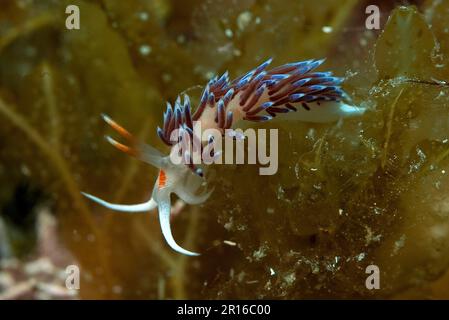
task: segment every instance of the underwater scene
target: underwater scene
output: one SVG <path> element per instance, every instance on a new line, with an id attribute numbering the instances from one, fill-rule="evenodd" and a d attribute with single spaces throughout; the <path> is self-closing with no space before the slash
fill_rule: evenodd
<path id="1" fill-rule="evenodd" d="M 449 299 L 449 0 L 63 0 L 0 0 L 0 300 L 72 300 L 109 299 L 170 300 L 264 299 L 283 300 L 314 299 Z"/>

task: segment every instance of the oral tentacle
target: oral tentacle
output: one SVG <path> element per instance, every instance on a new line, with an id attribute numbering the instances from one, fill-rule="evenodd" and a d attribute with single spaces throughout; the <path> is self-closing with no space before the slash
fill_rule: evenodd
<path id="1" fill-rule="evenodd" d="M 182 254 L 190 256 L 199 256 L 199 253 L 192 252 L 185 249 L 179 246 L 174 239 L 172 234 L 170 222 L 170 213 L 171 209 L 170 200 L 170 196 L 168 192 L 163 193 L 159 194 L 158 199 L 159 219 L 162 233 L 168 245 L 174 250 Z"/>
<path id="2" fill-rule="evenodd" d="M 156 201 L 152 198 L 148 201 L 144 203 L 139 204 L 129 205 L 110 203 L 92 195 L 82 192 L 81 192 L 84 196 L 97 203 L 107 208 L 117 211 L 128 212 L 128 213 L 145 212 L 151 211 L 157 207 L 157 205 Z"/>

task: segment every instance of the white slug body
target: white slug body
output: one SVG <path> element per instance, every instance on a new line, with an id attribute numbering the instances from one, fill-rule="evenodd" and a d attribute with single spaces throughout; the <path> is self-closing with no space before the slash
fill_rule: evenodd
<path id="1" fill-rule="evenodd" d="M 338 121 L 339 119 L 360 116 L 365 112 L 365 108 L 349 105 L 342 101 L 330 101 L 325 103 L 315 102 L 309 105 L 311 110 L 306 110 L 298 107 L 298 111 L 293 113 L 279 114 L 279 120 L 294 121 L 298 121 L 316 123 L 326 123 Z"/>
<path id="2" fill-rule="evenodd" d="M 362 115 L 366 109 L 344 103 L 346 95 L 340 87 L 343 78 L 333 77 L 330 72 L 311 72 L 325 60 L 310 60 L 287 64 L 265 72 L 265 68 L 271 63 L 270 59 L 238 79 L 230 81 L 226 72 L 221 78 L 216 77 L 210 81 L 204 90 L 199 104 L 194 113 L 191 112 L 189 96 L 185 95 L 182 104 L 179 96 L 173 107 L 168 102 L 163 125 L 157 132 L 162 141 L 172 148 L 173 153 L 176 142 L 171 140 L 171 135 L 175 131 L 182 141 L 199 141 L 200 148 L 208 148 L 213 141 L 203 141 L 194 134 L 193 125 L 195 121 L 200 122 L 202 129 L 219 129 L 223 135 L 226 129 L 236 129 L 241 120 L 258 122 L 271 120 L 275 117 L 281 120 L 291 120 L 322 123 L 335 121 L 344 118 Z M 128 145 L 122 144 L 110 137 L 106 137 L 109 142 L 118 149 L 160 169 L 150 200 L 143 203 L 134 205 L 113 204 L 91 195 L 82 193 L 88 198 L 112 210 L 134 213 L 151 211 L 157 207 L 162 233 L 167 243 L 173 250 L 186 255 L 195 256 L 199 254 L 186 250 L 177 244 L 172 235 L 170 223 L 170 214 L 171 206 L 170 195 L 174 193 L 187 204 L 200 204 L 207 200 L 213 190 L 203 190 L 205 184 L 202 168 L 194 166 L 190 153 L 183 153 L 181 158 L 186 159 L 185 163 L 177 164 L 172 163 L 169 156 L 165 156 L 154 148 L 134 138 L 130 133 L 104 114 L 103 119 L 116 131 L 127 140 Z"/>

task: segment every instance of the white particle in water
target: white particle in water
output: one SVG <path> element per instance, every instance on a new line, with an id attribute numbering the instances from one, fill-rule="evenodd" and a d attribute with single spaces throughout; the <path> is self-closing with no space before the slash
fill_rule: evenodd
<path id="1" fill-rule="evenodd" d="M 22 164 L 21 169 L 22 174 L 26 176 L 30 176 L 31 172 L 27 165 Z"/>
<path id="2" fill-rule="evenodd" d="M 362 47 L 365 47 L 368 43 L 368 42 L 365 38 L 361 38 L 359 42 Z"/>
<path id="3" fill-rule="evenodd" d="M 225 30 L 225 34 L 228 38 L 232 38 L 233 36 L 233 31 L 231 29 L 227 29 Z"/>
<path id="4" fill-rule="evenodd" d="M 114 285 L 112 289 L 113 293 L 118 295 L 122 293 L 123 290 L 121 286 L 119 285 Z"/>
<path id="5" fill-rule="evenodd" d="M 148 56 L 152 51 L 152 50 L 151 46 L 147 45 L 142 45 L 141 47 L 140 45 L 139 51 L 142 56 Z"/>
<path id="6" fill-rule="evenodd" d="M 149 17 L 149 14 L 148 13 L 143 11 L 144 12 L 140 12 L 138 15 L 140 20 L 143 21 L 147 21 Z"/>
<path id="7" fill-rule="evenodd" d="M 186 38 L 185 35 L 181 34 L 177 36 L 177 42 L 181 44 L 185 43 L 186 42 Z"/>
<path id="8" fill-rule="evenodd" d="M 441 185 L 441 181 L 436 181 L 434 184 L 435 187 L 438 191 L 440 189 Z"/>
<path id="9" fill-rule="evenodd" d="M 237 25 L 239 29 L 240 30 L 242 31 L 248 26 L 252 19 L 252 13 L 249 11 L 245 11 L 240 14 L 237 19 Z"/>
<path id="10" fill-rule="evenodd" d="M 330 26 L 323 26 L 322 29 L 323 32 L 326 33 L 331 33 L 333 30 L 334 29 Z"/>
<path id="11" fill-rule="evenodd" d="M 171 74 L 167 73 L 163 73 L 162 76 L 162 80 L 166 83 L 170 82 L 172 79 L 172 78 Z"/>
<path id="12" fill-rule="evenodd" d="M 296 278 L 296 276 L 294 272 L 293 272 L 289 274 L 284 277 L 284 280 L 287 285 L 291 285 L 295 282 Z"/>
<path id="13" fill-rule="evenodd" d="M 207 71 L 209 72 L 206 72 L 205 77 L 208 79 L 212 79 L 210 78 L 214 77 L 215 73 L 211 71 Z"/>
<path id="14" fill-rule="evenodd" d="M 235 242 L 227 240 L 224 240 L 223 243 L 228 245 L 231 246 L 236 246 L 237 244 Z"/>

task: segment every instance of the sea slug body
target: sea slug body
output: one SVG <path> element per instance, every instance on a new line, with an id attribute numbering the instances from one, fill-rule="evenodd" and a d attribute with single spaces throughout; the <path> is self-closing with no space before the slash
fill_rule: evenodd
<path id="1" fill-rule="evenodd" d="M 209 148 L 213 141 L 203 141 L 194 134 L 194 122 L 200 122 L 203 129 L 218 129 L 224 136 L 226 129 L 236 129 L 242 120 L 257 122 L 268 121 L 275 117 L 287 120 L 296 120 L 310 122 L 331 122 L 343 118 L 362 115 L 366 109 L 345 103 L 347 96 L 340 86 L 344 79 L 333 76 L 331 72 L 313 72 L 316 68 L 322 64 L 325 60 L 310 60 L 286 64 L 270 70 L 265 70 L 272 61 L 269 59 L 243 76 L 231 81 L 226 73 L 209 81 L 202 93 L 200 101 L 194 112 L 192 112 L 189 96 L 178 97 L 173 106 L 168 102 L 163 118 L 163 125 L 157 129 L 157 134 L 163 142 L 174 150 L 176 143 L 171 137 L 174 131 L 184 141 L 196 141 L 200 149 Z M 192 154 L 185 152 L 180 156 L 185 159 L 184 163 L 174 164 L 168 155 L 164 155 L 153 147 L 135 139 L 130 133 L 107 116 L 103 115 L 104 120 L 127 141 L 127 145 L 120 143 L 108 136 L 107 140 L 118 149 L 160 169 L 150 200 L 144 203 L 132 205 L 113 204 L 91 195 L 83 193 L 88 198 L 110 209 L 125 212 L 147 212 L 158 207 L 160 226 L 165 239 L 170 247 L 180 253 L 192 256 L 198 255 L 179 246 L 173 238 L 170 223 L 170 194 L 174 193 L 187 204 L 200 204 L 207 200 L 212 191 L 200 191 L 204 184 L 203 170 L 191 160 Z"/>

